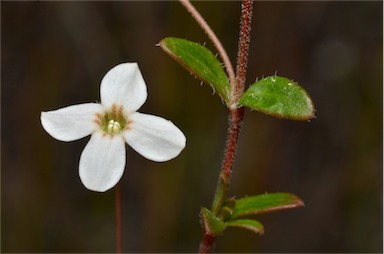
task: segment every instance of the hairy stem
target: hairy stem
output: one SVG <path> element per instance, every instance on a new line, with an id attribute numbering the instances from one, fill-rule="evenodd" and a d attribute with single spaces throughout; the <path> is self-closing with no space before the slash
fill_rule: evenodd
<path id="1" fill-rule="evenodd" d="M 202 254 L 211 253 L 213 249 L 214 246 L 215 236 L 213 236 L 209 234 L 206 233 L 203 237 L 201 241 L 199 249 L 199 253 Z"/>
<path id="2" fill-rule="evenodd" d="M 232 170 L 235 158 L 239 136 L 243 120 L 244 112 L 244 108 L 238 108 L 234 109 L 230 109 L 228 118 L 229 126 L 227 134 L 227 138 L 225 151 L 217 187 L 211 209 L 216 216 L 220 210 L 223 203 L 226 197 L 229 188 L 230 180 L 232 174 Z"/>
<path id="3" fill-rule="evenodd" d="M 220 41 L 217 37 L 213 31 L 201 15 L 190 2 L 189 0 L 179 0 L 182 4 L 188 11 L 208 36 L 211 41 L 218 51 L 219 54 L 222 59 L 228 75 L 231 86 L 231 92 L 232 94 L 235 89 L 236 83 L 236 80 L 234 70 L 230 60 L 229 59 L 228 55 L 225 50 Z M 232 100 L 230 104 L 231 106 L 234 102 Z M 233 97 L 231 93 L 231 98 Z"/>
<path id="4" fill-rule="evenodd" d="M 244 108 L 238 108 L 237 103 L 238 100 L 243 93 L 245 84 L 248 59 L 252 14 L 252 8 L 253 4 L 252 0 L 243 0 L 242 5 L 238 53 L 236 77 L 236 82 L 234 86 L 232 86 L 231 101 L 229 109 L 229 120 L 228 118 L 229 125 L 225 152 L 221 170 L 212 206 L 212 212 L 216 215 L 219 213 L 223 203 L 226 198 L 230 183 L 230 179 L 232 174 L 232 170 L 236 153 L 239 137 L 244 115 Z M 212 252 L 215 240 L 216 237 L 205 232 L 200 244 L 199 253 L 208 253 Z"/>
<path id="5" fill-rule="evenodd" d="M 122 229 L 121 220 L 121 190 L 120 183 L 118 183 L 115 187 L 115 194 L 116 212 L 116 253 L 122 253 L 122 240 L 121 227 Z"/>
<path id="6" fill-rule="evenodd" d="M 252 0 L 243 0 L 242 2 L 241 19 L 239 39 L 238 52 L 237 64 L 236 77 L 236 87 L 234 96 L 236 101 L 240 98 L 244 91 L 244 87 L 246 79 L 247 66 L 248 62 L 249 47 L 250 41 L 250 34 L 251 30 L 252 14 L 253 4 Z"/>

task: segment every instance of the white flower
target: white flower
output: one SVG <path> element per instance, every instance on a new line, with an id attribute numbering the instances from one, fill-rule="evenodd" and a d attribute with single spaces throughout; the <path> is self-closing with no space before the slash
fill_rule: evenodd
<path id="1" fill-rule="evenodd" d="M 182 151 L 186 143 L 186 139 L 181 130 L 170 121 L 160 117 L 136 112 L 144 103 L 147 97 L 147 91 L 145 82 L 138 67 L 137 63 L 123 63 L 112 68 L 104 77 L 101 83 L 100 89 L 101 103 L 86 103 L 65 107 L 57 110 L 41 113 L 41 122 L 44 129 L 54 138 L 61 141 L 73 141 L 91 135 L 90 139 L 80 156 L 79 169 L 80 178 L 85 187 L 94 191 L 104 192 L 115 186 L 123 175 L 126 161 L 125 142 L 147 159 L 158 162 L 166 161 L 174 158 Z"/>

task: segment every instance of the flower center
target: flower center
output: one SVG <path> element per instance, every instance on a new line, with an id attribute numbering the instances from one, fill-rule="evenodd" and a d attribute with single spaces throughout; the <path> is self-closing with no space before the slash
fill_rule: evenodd
<path id="1" fill-rule="evenodd" d="M 97 118 L 96 121 L 104 132 L 106 134 L 113 135 L 111 136 L 116 135 L 118 134 L 125 129 L 128 125 L 128 121 L 123 111 L 123 106 L 118 107 L 114 104 L 113 103 L 111 110 L 104 113 L 104 115 L 99 114 L 95 114 Z"/>
<path id="2" fill-rule="evenodd" d="M 116 121 L 111 119 L 108 124 L 107 128 L 107 132 L 110 134 L 118 134 L 120 132 L 121 128 L 121 127 L 120 123 Z"/>

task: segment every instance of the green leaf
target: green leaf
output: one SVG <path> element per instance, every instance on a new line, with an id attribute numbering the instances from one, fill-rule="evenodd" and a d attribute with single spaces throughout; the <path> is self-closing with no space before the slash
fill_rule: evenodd
<path id="1" fill-rule="evenodd" d="M 197 43 L 182 39 L 172 37 L 168 37 L 160 41 L 159 46 L 167 53 L 188 70 L 194 74 L 200 79 L 211 85 L 212 87 L 224 101 L 228 104 L 229 102 L 230 90 L 230 86 L 228 78 L 221 65 L 221 64 L 211 51 Z"/>
<path id="2" fill-rule="evenodd" d="M 231 219 L 232 220 L 239 217 L 253 214 L 257 214 L 266 213 L 274 211 L 304 206 L 304 202 L 301 199 L 294 195 L 289 193 L 272 193 L 270 194 L 266 194 L 242 198 L 237 200 L 232 214 Z"/>
<path id="3" fill-rule="evenodd" d="M 221 234 L 225 229 L 225 223 L 219 218 L 214 215 L 211 211 L 206 208 L 202 207 L 204 208 L 201 208 L 201 212 L 205 229 L 206 232 L 212 235 L 216 236 Z"/>
<path id="4" fill-rule="evenodd" d="M 239 105 L 248 107 L 252 109 L 257 110 L 270 115 L 293 120 L 307 120 L 315 117 L 313 103 L 306 91 L 295 82 L 284 77 L 275 76 L 271 76 L 260 80 L 253 84 L 249 88 L 241 97 L 238 101 Z"/>
<path id="5" fill-rule="evenodd" d="M 235 197 L 231 197 L 231 198 L 226 199 L 223 203 L 221 208 L 217 216 L 218 217 L 225 221 L 230 218 L 233 212 L 233 208 L 235 207 L 236 201 Z"/>
<path id="6" fill-rule="evenodd" d="M 226 223 L 226 226 L 231 227 L 238 227 L 246 229 L 254 232 L 259 234 L 263 234 L 264 233 L 264 229 L 263 225 L 259 222 L 255 220 L 247 219 L 242 219 L 240 220 L 236 220 L 230 221 Z"/>

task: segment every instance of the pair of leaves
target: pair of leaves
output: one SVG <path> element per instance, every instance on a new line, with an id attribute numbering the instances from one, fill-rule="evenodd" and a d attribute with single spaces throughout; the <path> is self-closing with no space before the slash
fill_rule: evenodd
<path id="1" fill-rule="evenodd" d="M 311 99 L 305 90 L 293 81 L 283 77 L 276 76 L 272 76 L 260 80 L 251 85 L 247 91 L 242 95 L 237 103 L 240 106 L 245 106 L 258 111 L 271 115 L 283 118 L 295 120 L 307 120 L 314 117 L 314 107 Z M 168 37 L 159 42 L 159 46 L 167 53 L 193 74 L 203 81 L 211 85 L 211 86 L 229 107 L 231 92 L 231 87 L 227 76 L 220 63 L 210 50 L 199 44 L 183 39 Z"/>
<path id="2" fill-rule="evenodd" d="M 216 215 L 206 208 L 202 208 L 201 212 L 204 224 L 205 231 L 212 235 L 220 235 L 228 227 L 238 227 L 252 231 L 263 235 L 264 229 L 263 225 L 259 221 L 251 219 L 245 219 L 241 217 L 252 215 L 293 208 L 304 206 L 303 201 L 295 195 L 288 193 L 274 193 L 270 194 L 266 194 L 241 198 L 237 200 L 229 199 L 229 202 L 224 203 L 222 209 L 226 212 L 224 217 L 221 212 L 217 215 Z"/>

